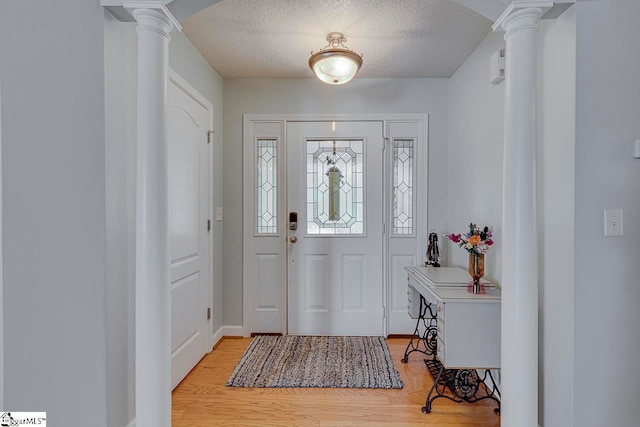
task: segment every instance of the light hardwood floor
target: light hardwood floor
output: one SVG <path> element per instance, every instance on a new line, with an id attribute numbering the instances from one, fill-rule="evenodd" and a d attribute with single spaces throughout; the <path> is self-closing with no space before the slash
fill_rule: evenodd
<path id="1" fill-rule="evenodd" d="M 494 414 L 495 402 L 483 401 L 475 404 L 463 403 L 456 404 L 446 399 L 438 399 L 434 402 L 431 415 L 424 415 L 421 411 L 427 393 L 433 382 L 424 364 L 422 355 L 413 352 L 407 365 L 400 362 L 408 339 L 388 339 L 389 348 L 404 385 L 402 390 L 366 389 L 305 389 L 233 388 L 224 386 L 251 339 L 224 339 L 214 351 L 206 356 L 174 391 L 172 397 L 172 427 L 223 426 L 299 426 L 332 427 L 343 426 L 366 427 L 387 426 L 401 427 L 421 425 L 440 426 L 479 426 L 488 427 L 500 425 L 500 417 Z"/>

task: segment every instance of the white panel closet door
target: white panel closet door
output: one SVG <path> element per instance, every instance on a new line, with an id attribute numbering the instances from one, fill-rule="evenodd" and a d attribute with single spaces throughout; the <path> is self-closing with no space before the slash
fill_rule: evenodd
<path id="1" fill-rule="evenodd" d="M 207 134 L 209 121 L 209 111 L 171 80 L 168 85 L 169 189 L 170 211 L 171 285 L 172 354 L 172 389 L 176 386 L 207 352 L 207 334 L 208 328 L 207 309 L 209 296 L 208 287 L 210 283 L 208 233 L 207 228 L 209 195 Z"/>
<path id="2" fill-rule="evenodd" d="M 287 198 L 288 212 L 297 212 L 299 223 L 297 231 L 288 231 L 288 331 L 292 334 L 335 335 L 382 335 L 384 323 L 383 311 L 383 126 L 381 121 L 364 122 L 337 122 L 333 132 L 331 122 L 287 122 Z"/>

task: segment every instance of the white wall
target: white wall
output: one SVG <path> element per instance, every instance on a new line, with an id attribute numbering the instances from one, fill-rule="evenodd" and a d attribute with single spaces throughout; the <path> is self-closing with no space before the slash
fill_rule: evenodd
<path id="1" fill-rule="evenodd" d="M 446 167 L 447 145 L 447 79 L 356 79 L 346 85 L 337 87 L 329 86 L 315 79 L 280 80 L 260 79 L 226 79 L 224 90 L 224 198 L 225 202 L 224 267 L 224 325 L 242 325 L 242 122 L 242 115 L 246 113 L 339 114 L 390 113 L 429 113 L 429 191 L 428 210 L 429 228 L 443 229 L 446 222 L 447 178 Z"/>
<path id="2" fill-rule="evenodd" d="M 108 354 L 107 375 L 109 426 L 127 426 L 135 415 L 135 218 L 136 194 L 136 126 L 137 72 L 137 45 L 136 24 L 119 22 L 109 13 L 105 11 L 105 59 L 106 151 L 107 288 L 107 348 Z M 212 194 L 215 206 L 222 206 L 222 80 L 181 32 L 173 31 L 169 48 L 169 65 L 199 92 L 213 104 L 213 125 L 215 133 L 212 143 L 220 154 L 214 156 Z M 212 319 L 214 332 L 222 326 L 222 223 L 213 221 L 212 228 L 214 242 L 212 282 L 214 302 L 212 309 Z"/>
<path id="3" fill-rule="evenodd" d="M 575 392 L 574 425 L 584 427 L 607 425 L 625 427 L 637 426 L 640 418 L 640 372 L 636 367 L 640 357 L 640 245 L 640 161 L 632 157 L 632 141 L 640 136 L 640 54 L 638 50 L 640 3 L 636 0 L 577 2 L 577 86 L 576 133 L 576 172 L 575 299 Z M 603 237 L 603 209 L 623 208 L 624 237 Z"/>
<path id="4" fill-rule="evenodd" d="M 450 79 L 448 155 L 448 180 L 449 184 L 448 201 L 449 216 L 447 226 L 442 232 L 461 233 L 468 231 L 469 222 L 494 227 L 495 244 L 485 258 L 485 273 L 487 279 L 499 283 L 501 278 L 501 241 L 502 197 L 502 164 L 504 121 L 504 84 L 496 86 L 489 83 L 489 57 L 498 50 L 504 48 L 505 44 L 502 34 L 490 33 L 478 46 Z M 468 268 L 468 253 L 445 239 L 442 243 L 443 251 L 447 256 L 449 265 Z"/>
<path id="5" fill-rule="evenodd" d="M 103 12 L 97 1 L 68 0 L 62 8 L 58 2 L 22 1 L 0 1 L 0 74 L 2 78 L 3 270 L 4 304 L 4 409 L 19 411 L 46 411 L 52 425 L 86 426 L 87 420 L 95 427 L 107 427 L 106 382 L 105 266 L 105 186 L 103 54 Z"/>
<path id="6" fill-rule="evenodd" d="M 557 20 L 541 21 L 538 33 L 538 140 L 537 165 L 539 254 L 540 320 L 539 348 L 540 371 L 540 408 L 539 421 L 542 426 L 572 426 L 573 380 L 573 268 L 575 118 L 575 10 L 571 8 Z M 470 221 L 494 226 L 496 241 L 486 260 L 487 277 L 499 284 L 501 280 L 502 164 L 503 156 L 504 102 L 504 84 L 494 86 L 489 83 L 489 57 L 505 45 L 503 34 L 492 33 L 487 36 L 451 78 L 449 108 L 449 231 L 463 232 Z M 445 246 L 451 257 L 451 264 L 466 268 L 467 252 L 447 242 Z"/>

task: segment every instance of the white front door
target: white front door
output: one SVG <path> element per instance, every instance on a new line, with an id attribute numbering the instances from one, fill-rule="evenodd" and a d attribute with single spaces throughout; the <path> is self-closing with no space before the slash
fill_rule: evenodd
<path id="1" fill-rule="evenodd" d="M 209 191 L 208 178 L 208 157 L 207 136 L 210 112 L 172 79 L 168 85 L 169 192 L 170 211 L 171 285 L 172 358 L 172 390 L 208 351 L 207 339 L 208 323 L 207 312 L 210 282 L 208 233 L 207 228 Z"/>
<path id="2" fill-rule="evenodd" d="M 359 122 L 287 122 L 287 211 L 297 213 L 298 230 L 288 230 L 287 240 L 288 254 L 288 332 L 292 334 L 353 335 L 382 335 L 384 331 L 383 286 L 383 121 Z"/>

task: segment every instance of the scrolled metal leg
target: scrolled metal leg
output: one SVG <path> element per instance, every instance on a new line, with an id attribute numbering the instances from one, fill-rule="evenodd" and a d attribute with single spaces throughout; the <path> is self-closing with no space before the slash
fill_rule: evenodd
<path id="1" fill-rule="evenodd" d="M 490 371 L 486 369 L 484 375 L 481 379 L 475 369 L 445 369 L 439 360 L 431 360 L 425 359 L 424 361 L 432 377 L 434 377 L 434 383 L 427 397 L 425 405 L 422 409 L 423 413 L 427 414 L 431 412 L 432 405 L 435 400 L 442 397 L 458 403 L 463 402 L 475 403 L 487 399 L 494 400 L 499 406 L 494 409 L 494 413 L 500 415 L 500 393 Z M 489 388 L 487 378 L 491 380 L 491 388 Z M 445 390 L 449 388 L 450 394 Z"/>
<path id="2" fill-rule="evenodd" d="M 420 301 L 419 316 L 416 322 L 416 326 L 409 342 L 405 350 L 404 356 L 400 361 L 407 364 L 409 355 L 414 352 L 418 352 L 428 356 L 435 356 L 437 349 L 437 313 L 434 312 L 432 305 L 427 302 L 422 295 Z"/>
<path id="3" fill-rule="evenodd" d="M 456 371 L 454 376 L 453 389 L 454 394 L 462 400 L 470 401 L 475 399 L 478 390 L 480 385 L 480 380 L 475 369 L 467 370 L 469 369 L 461 369 Z"/>
<path id="4" fill-rule="evenodd" d="M 497 395 L 499 397 L 497 398 L 492 398 L 497 402 L 498 406 L 498 407 L 493 410 L 496 415 L 500 415 L 501 411 L 501 398 L 500 400 L 501 395 L 496 383 L 490 370 L 486 370 L 485 375 L 485 379 L 487 375 L 490 379 L 492 384 L 492 386 L 490 394 L 487 390 L 487 394 L 491 396 Z M 483 378 L 483 382 L 485 382 L 484 379 Z M 485 387 L 486 387 L 486 383 L 485 383 Z"/>
<path id="5" fill-rule="evenodd" d="M 435 389 L 437 392 L 437 386 L 444 371 L 444 366 L 440 365 L 440 368 L 434 380 L 434 382 L 428 394 L 425 402 L 425 406 L 421 408 L 422 413 L 427 414 L 431 412 L 432 401 L 441 396 L 439 392 L 432 400 L 431 397 Z"/>

